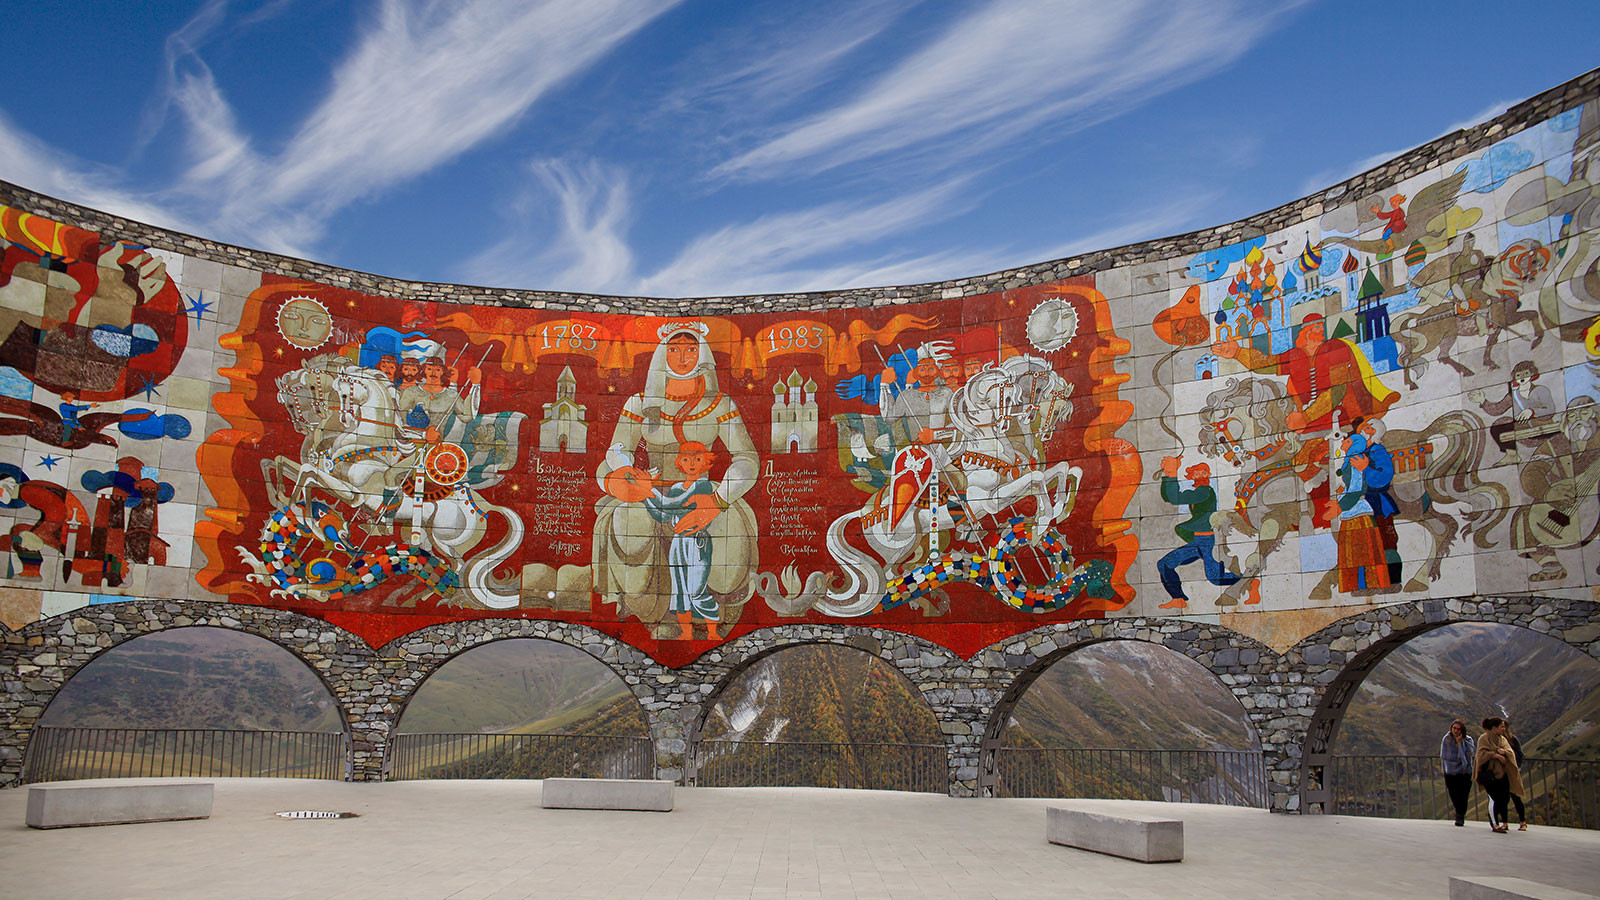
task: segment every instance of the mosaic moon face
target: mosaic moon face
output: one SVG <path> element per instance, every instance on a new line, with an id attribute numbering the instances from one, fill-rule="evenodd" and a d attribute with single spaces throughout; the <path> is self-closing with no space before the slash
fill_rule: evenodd
<path id="1" fill-rule="evenodd" d="M 1061 298 L 1042 301 L 1030 314 L 1027 323 L 1027 337 L 1036 349 L 1042 352 L 1052 352 L 1063 348 L 1076 335 L 1077 321 L 1077 312 L 1071 304 Z"/>
<path id="2" fill-rule="evenodd" d="M 279 332 L 287 342 L 301 349 L 315 349 L 325 343 L 331 334 L 331 317 L 325 308 L 315 299 L 303 296 L 292 297 L 280 308 L 277 319 Z"/>

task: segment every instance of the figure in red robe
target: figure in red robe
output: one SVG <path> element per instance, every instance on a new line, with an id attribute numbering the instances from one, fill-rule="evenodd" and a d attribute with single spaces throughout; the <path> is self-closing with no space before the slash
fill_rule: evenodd
<path id="1" fill-rule="evenodd" d="M 1295 457 L 1296 470 L 1306 482 L 1325 469 L 1328 450 L 1327 437 L 1333 426 L 1333 412 L 1339 410 L 1338 422 L 1344 425 L 1384 414 L 1400 395 L 1378 381 L 1358 347 L 1344 339 L 1327 339 L 1324 318 L 1319 314 L 1309 314 L 1302 321 L 1294 346 L 1279 354 L 1263 353 L 1230 340 L 1213 344 L 1213 352 L 1220 357 L 1234 359 L 1262 375 L 1287 375 L 1287 389 L 1298 408 L 1287 413 L 1286 426 L 1308 438 Z M 1326 481 L 1311 491 L 1314 524 L 1320 528 L 1331 524 L 1323 508 L 1330 494 Z"/>
<path id="2" fill-rule="evenodd" d="M 1396 194 L 1389 199 L 1393 209 L 1385 211 L 1381 202 L 1371 207 L 1373 214 L 1386 222 L 1382 236 L 1383 240 L 1388 241 L 1392 251 L 1395 235 L 1404 233 L 1407 225 L 1405 210 L 1402 205 L 1407 199 L 1404 194 Z"/>

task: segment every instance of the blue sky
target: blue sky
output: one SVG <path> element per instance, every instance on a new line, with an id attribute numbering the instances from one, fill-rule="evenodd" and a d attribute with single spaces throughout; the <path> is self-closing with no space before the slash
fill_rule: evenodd
<path id="1" fill-rule="evenodd" d="M 1521 9 L 1500 3 L 1270 3 L 1221 0 L 1044 0 L 738 2 L 734 0 L 255 0 L 147 4 L 33 2 L 0 33 L 10 89 L 0 99 L 0 179 L 152 223 L 236 243 L 402 278 L 603 293 L 681 297 L 908 283 L 972 275 L 1231 221 L 1319 189 L 1599 65 L 1600 3 L 1556 0 Z"/>

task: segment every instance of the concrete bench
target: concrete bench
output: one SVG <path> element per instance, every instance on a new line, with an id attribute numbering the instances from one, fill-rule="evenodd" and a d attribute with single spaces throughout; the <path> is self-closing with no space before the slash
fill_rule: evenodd
<path id="1" fill-rule="evenodd" d="M 107 779 L 75 782 L 59 782 L 31 785 L 28 789 L 26 825 L 41 829 L 209 818 L 213 810 L 213 783 L 156 779 Z"/>
<path id="2" fill-rule="evenodd" d="M 1149 863 L 1182 861 L 1183 856 L 1183 825 L 1182 821 L 1128 813 L 1116 815 L 1062 807 L 1048 807 L 1046 839 L 1053 843 Z"/>
<path id="3" fill-rule="evenodd" d="M 1596 900 L 1596 895 L 1547 885 L 1514 877 L 1484 876 L 1450 877 L 1449 882 L 1449 900 L 1517 900 L 1522 897 L 1528 900 Z"/>
<path id="4" fill-rule="evenodd" d="M 665 780 L 632 779 L 565 778 L 546 778 L 542 786 L 542 807 L 549 808 L 659 811 L 671 811 L 674 807 L 674 782 Z"/>

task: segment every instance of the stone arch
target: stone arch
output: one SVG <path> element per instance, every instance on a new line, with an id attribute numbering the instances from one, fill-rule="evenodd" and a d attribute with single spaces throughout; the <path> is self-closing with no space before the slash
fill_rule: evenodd
<path id="1" fill-rule="evenodd" d="M 35 724 L 63 686 L 104 651 L 139 637 L 186 627 L 214 627 L 249 634 L 267 640 L 302 661 L 327 689 L 340 708 L 343 727 L 352 738 L 351 772 L 359 778 L 359 744 L 351 711 L 358 696 L 358 674 L 370 668 L 374 654 L 363 641 L 337 626 L 302 614 L 263 607 L 220 603 L 182 604 L 156 599 L 133 599 L 84 607 L 29 624 L 8 641 L 15 649 L 7 655 L 21 691 L 6 697 L 6 721 L 0 728 L 0 787 L 18 784 Z"/>
<path id="2" fill-rule="evenodd" d="M 1280 657 L 1262 642 L 1222 626 L 1186 620 L 1129 618 L 1075 621 L 1044 626 L 998 643 L 974 656 L 974 661 L 1002 667 L 1011 675 L 985 716 L 979 750 L 977 791 L 980 796 L 995 796 L 997 784 L 997 761 L 1004 727 L 1024 694 L 1043 673 L 1061 659 L 1088 646 L 1111 641 L 1139 641 L 1178 652 L 1208 670 L 1239 702 L 1255 743 L 1262 749 L 1269 772 L 1288 749 L 1272 741 L 1265 725 L 1276 704 L 1262 693 Z"/>
<path id="3" fill-rule="evenodd" d="M 392 640 L 379 651 L 383 658 L 396 664 L 393 688 L 383 704 L 373 712 L 369 725 L 382 732 L 384 755 L 380 771 L 389 772 L 388 737 L 394 733 L 405 710 L 423 683 L 443 666 L 465 652 L 487 644 L 510 639 L 541 639 L 575 648 L 601 663 L 625 684 L 642 709 L 649 726 L 657 776 L 662 777 L 664 755 L 675 761 L 683 750 L 668 751 L 662 746 L 672 738 L 662 732 L 658 714 L 663 706 L 656 690 L 660 683 L 657 676 L 669 671 L 632 646 L 587 625 L 547 620 L 493 618 L 437 624 Z"/>
<path id="4" fill-rule="evenodd" d="M 710 690 L 706 691 L 700 711 L 691 728 L 695 736 L 700 735 L 712 706 L 734 679 L 755 663 L 784 650 L 813 645 L 835 646 L 862 652 L 888 663 L 923 695 L 924 702 L 928 702 L 927 689 L 920 677 L 922 656 L 949 657 L 949 652 L 925 640 L 879 628 L 829 625 L 781 626 L 752 632 L 724 645 L 722 658 L 709 662 L 716 667 Z M 795 628 L 804 630 L 799 633 L 790 633 Z"/>
<path id="5" fill-rule="evenodd" d="M 1290 668 L 1300 673 L 1306 685 L 1316 686 L 1304 705 L 1304 730 L 1296 776 L 1298 807 L 1307 812 L 1324 812 L 1332 798 L 1328 775 L 1332 747 L 1351 699 L 1371 670 L 1393 650 L 1418 635 L 1446 625 L 1464 623 L 1500 624 L 1525 628 L 1555 638 L 1600 661 L 1600 602 L 1544 596 L 1478 596 L 1446 600 L 1426 599 L 1368 609 L 1338 621 L 1305 638 L 1285 655 Z"/>
<path id="6" fill-rule="evenodd" d="M 685 710 L 684 742 L 693 743 L 702 733 L 711 709 L 730 683 L 753 663 L 783 650 L 810 645 L 838 646 L 860 651 L 886 662 L 915 687 L 945 736 L 952 791 L 956 782 L 954 735 L 951 728 L 952 700 L 957 691 L 950 682 L 950 670 L 963 662 L 946 649 L 924 639 L 877 627 L 824 624 L 805 624 L 763 628 L 730 641 L 679 672 L 687 676 L 699 676 L 700 695 L 693 707 Z M 686 780 L 693 777 L 693 772 L 685 772 Z"/>

